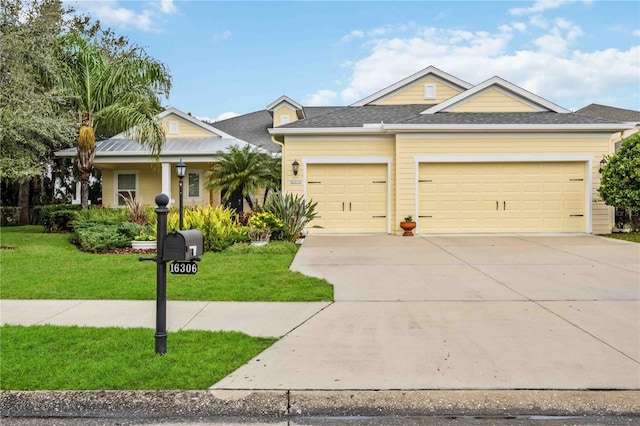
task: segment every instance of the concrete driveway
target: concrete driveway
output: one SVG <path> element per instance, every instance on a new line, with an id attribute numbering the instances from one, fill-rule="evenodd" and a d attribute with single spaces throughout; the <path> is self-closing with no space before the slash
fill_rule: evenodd
<path id="1" fill-rule="evenodd" d="M 212 387 L 216 389 L 363 389 L 640 389 L 640 245 L 589 235 L 535 236 L 432 236 L 411 238 L 387 235 L 381 236 L 309 236 L 291 266 L 304 274 L 325 278 L 334 285 L 336 302 L 323 309 L 255 359 Z"/>

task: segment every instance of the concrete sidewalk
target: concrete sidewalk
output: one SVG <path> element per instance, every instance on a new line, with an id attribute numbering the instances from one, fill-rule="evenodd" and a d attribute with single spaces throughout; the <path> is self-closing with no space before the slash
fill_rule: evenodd
<path id="1" fill-rule="evenodd" d="M 183 330 L 238 331 L 257 337 L 280 337 L 288 333 L 326 307 L 329 302 L 200 302 L 178 301 L 167 301 L 167 331 Z M 141 327 L 155 329 L 155 301 L 91 300 L 0 300 L 0 324 L 31 325 L 44 324 L 107 327 Z"/>
<path id="2" fill-rule="evenodd" d="M 335 302 L 238 370 L 214 385 L 212 389 L 336 390 L 505 389 L 640 389 L 640 245 L 590 235 L 560 236 L 437 236 L 408 238 L 386 235 L 382 236 L 309 236 L 295 259 L 291 269 L 328 280 L 335 286 Z"/>

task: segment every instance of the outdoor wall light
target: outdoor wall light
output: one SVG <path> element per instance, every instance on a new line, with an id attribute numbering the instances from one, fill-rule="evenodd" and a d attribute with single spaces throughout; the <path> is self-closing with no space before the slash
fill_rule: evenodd
<path id="1" fill-rule="evenodd" d="M 294 160 L 294 162 L 292 164 L 292 168 L 294 176 L 297 176 L 299 171 L 299 168 L 300 164 L 296 161 L 298 160 Z"/>
<path id="2" fill-rule="evenodd" d="M 181 159 L 176 165 L 176 169 L 177 175 L 179 179 L 179 230 L 183 230 L 183 179 L 186 174 L 186 165 Z"/>
<path id="3" fill-rule="evenodd" d="M 606 165 L 608 162 L 606 158 L 606 157 L 603 156 L 603 157 L 600 161 L 599 173 L 602 173 L 603 169 Z"/>

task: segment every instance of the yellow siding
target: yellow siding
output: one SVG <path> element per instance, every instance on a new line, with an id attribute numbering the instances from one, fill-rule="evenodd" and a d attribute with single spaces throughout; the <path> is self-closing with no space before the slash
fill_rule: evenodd
<path id="1" fill-rule="evenodd" d="M 285 104 L 284 104 L 274 110 L 273 115 L 273 123 L 274 127 L 280 126 L 282 123 L 281 117 L 286 114 L 289 118 L 289 123 L 296 121 L 298 120 L 295 109 L 292 108 Z"/>
<path id="2" fill-rule="evenodd" d="M 609 134 L 591 135 L 569 134 L 517 135 L 502 134 L 464 135 L 397 135 L 396 150 L 396 185 L 398 189 L 396 194 L 396 218 L 415 213 L 415 155 L 459 155 L 463 156 L 482 155 L 555 155 L 583 154 L 592 156 L 592 196 L 593 200 L 592 219 L 594 233 L 602 233 L 609 232 L 612 226 L 612 216 L 611 209 L 602 203 L 597 193 L 600 176 L 598 171 L 599 162 L 603 155 L 610 152 Z M 395 223 L 395 232 L 400 233 L 399 225 Z"/>
<path id="3" fill-rule="evenodd" d="M 155 206 L 155 196 L 162 192 L 162 171 L 160 164 L 152 164 L 135 163 L 131 164 L 125 164 L 120 167 L 113 169 L 109 169 L 103 168 L 102 187 L 102 202 L 104 206 L 112 206 L 117 205 L 115 194 L 115 176 L 118 171 L 125 171 L 137 174 L 138 199 L 145 205 Z M 189 165 L 187 172 L 197 170 L 202 172 L 201 180 L 202 178 L 201 199 L 189 199 L 187 196 L 187 181 L 183 179 L 184 185 L 184 205 L 188 206 L 212 204 L 216 207 L 219 203 L 219 191 L 210 191 L 205 189 L 204 184 L 206 180 L 204 174 L 209 167 L 209 163 L 194 163 Z M 175 174 L 175 163 L 170 163 L 171 193 L 171 198 L 177 206 L 179 195 L 179 181 Z"/>
<path id="4" fill-rule="evenodd" d="M 163 126 L 167 137 L 175 138 L 184 137 L 218 137 L 217 135 L 183 119 L 176 115 L 172 114 L 163 119 Z M 171 122 L 177 123 L 178 127 L 178 134 L 169 134 L 169 127 Z"/>
<path id="5" fill-rule="evenodd" d="M 322 137 L 318 136 L 302 137 L 288 136 L 285 140 L 283 152 L 283 171 L 282 182 L 283 192 L 304 195 L 304 180 L 305 172 L 303 162 L 303 158 L 312 163 L 314 158 L 341 157 L 350 157 L 362 159 L 378 157 L 395 158 L 395 142 L 393 136 L 366 136 L 344 137 L 332 136 Z M 395 191 L 395 161 L 390 164 L 391 174 L 390 190 L 392 195 L 389 201 L 392 215 L 395 211 L 395 199 L 393 195 Z M 298 175 L 294 177 L 291 165 L 295 159 L 301 164 Z M 396 221 L 393 216 L 391 220 L 392 225 Z"/>
<path id="6" fill-rule="evenodd" d="M 428 76 L 406 87 L 402 88 L 379 101 L 371 103 L 375 105 L 389 105 L 412 104 L 437 104 L 459 94 L 460 90 L 451 87 L 443 83 L 439 79 Z M 435 84 L 436 88 L 436 99 L 424 99 L 424 84 Z"/>
<path id="7" fill-rule="evenodd" d="M 447 110 L 449 112 L 536 112 L 537 110 L 531 106 L 526 104 L 518 99 L 508 95 L 501 91 L 494 88 L 482 92 L 466 101 Z"/>

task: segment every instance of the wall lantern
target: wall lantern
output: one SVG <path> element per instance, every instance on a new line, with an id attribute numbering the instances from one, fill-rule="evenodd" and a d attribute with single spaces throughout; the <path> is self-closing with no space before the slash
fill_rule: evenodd
<path id="1" fill-rule="evenodd" d="M 296 161 L 298 160 L 294 160 L 294 162 L 292 164 L 292 168 L 294 176 L 297 176 L 299 171 L 299 168 L 300 164 Z"/>
<path id="2" fill-rule="evenodd" d="M 606 165 L 608 162 L 606 158 L 606 157 L 603 156 L 603 157 L 600 161 L 599 173 L 602 173 L 603 169 Z"/>

